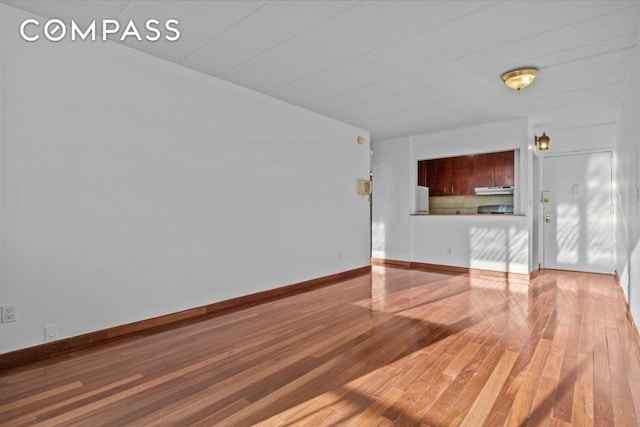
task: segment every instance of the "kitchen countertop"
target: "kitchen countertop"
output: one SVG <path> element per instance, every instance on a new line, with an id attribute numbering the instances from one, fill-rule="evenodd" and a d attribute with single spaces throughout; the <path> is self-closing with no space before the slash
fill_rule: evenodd
<path id="1" fill-rule="evenodd" d="M 418 213 L 413 213 L 409 216 L 438 216 L 457 217 L 455 216 L 462 217 L 476 216 L 485 217 L 489 217 L 489 216 L 493 217 L 510 216 L 510 217 L 517 216 L 521 216 L 523 217 L 527 215 L 523 214 L 440 214 Z"/>

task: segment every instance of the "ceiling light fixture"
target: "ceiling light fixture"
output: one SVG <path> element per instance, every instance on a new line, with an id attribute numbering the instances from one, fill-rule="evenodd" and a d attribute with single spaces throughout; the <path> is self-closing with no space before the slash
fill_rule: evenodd
<path id="1" fill-rule="evenodd" d="M 543 135 L 539 137 L 534 135 L 534 141 L 539 150 L 549 150 L 549 145 L 550 139 L 543 131 Z"/>
<path id="2" fill-rule="evenodd" d="M 505 72 L 507 73 L 502 74 L 501 78 L 504 83 L 511 88 L 519 91 L 532 83 L 534 79 L 538 76 L 539 72 L 538 68 L 524 68 Z"/>

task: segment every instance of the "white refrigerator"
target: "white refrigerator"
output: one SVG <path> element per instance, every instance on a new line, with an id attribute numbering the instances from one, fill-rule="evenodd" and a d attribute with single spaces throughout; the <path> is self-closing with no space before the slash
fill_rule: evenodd
<path id="1" fill-rule="evenodd" d="M 429 213 L 429 188 L 424 186 L 416 186 L 415 195 L 415 207 L 416 213 L 427 214 Z"/>

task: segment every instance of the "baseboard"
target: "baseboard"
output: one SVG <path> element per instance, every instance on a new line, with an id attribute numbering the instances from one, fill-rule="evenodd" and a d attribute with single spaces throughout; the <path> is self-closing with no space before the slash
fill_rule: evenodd
<path id="1" fill-rule="evenodd" d="M 377 258 L 371 258 L 371 265 L 377 265 L 393 267 L 400 268 L 410 269 L 412 263 L 408 261 L 393 260 L 389 259 Z"/>
<path id="2" fill-rule="evenodd" d="M 493 270 L 478 269 L 454 266 L 443 265 L 408 261 L 395 260 L 376 258 L 371 258 L 371 265 L 379 265 L 391 267 L 395 267 L 409 269 L 416 269 L 437 272 L 443 272 L 457 274 L 463 274 L 479 276 L 482 275 L 487 276 L 492 276 L 518 280 L 524 280 L 528 281 L 530 278 L 530 274 L 495 271 Z"/>
<path id="3" fill-rule="evenodd" d="M 529 275 L 529 280 L 533 280 L 542 275 L 544 271 L 543 269 L 533 270 Z"/>
<path id="4" fill-rule="evenodd" d="M 82 349 L 136 334 L 143 335 L 178 326 L 190 321 L 198 321 L 205 317 L 209 318 L 295 294 L 305 292 L 327 286 L 366 274 L 371 271 L 370 265 L 359 268 L 264 291 L 182 311 L 76 336 L 9 352 L 0 355 L 0 371 L 16 367 L 38 361 L 61 354 Z"/>
<path id="5" fill-rule="evenodd" d="M 621 281 L 616 269 L 614 272 L 614 279 L 618 286 L 618 291 L 620 295 L 625 301 L 626 311 L 625 316 L 627 320 L 631 325 L 634 332 L 635 337 L 636 348 L 640 354 L 640 332 L 638 328 L 630 308 L 629 302 L 625 298 L 623 289 Z"/>

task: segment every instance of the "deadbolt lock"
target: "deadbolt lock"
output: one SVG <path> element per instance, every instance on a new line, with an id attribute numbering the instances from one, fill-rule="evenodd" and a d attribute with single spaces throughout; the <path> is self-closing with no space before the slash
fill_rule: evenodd
<path id="1" fill-rule="evenodd" d="M 549 212 L 547 212 L 545 216 L 545 222 L 547 223 L 551 223 L 551 213 Z"/>
<path id="2" fill-rule="evenodd" d="M 542 205 L 543 204 L 546 204 L 550 202 L 550 199 L 548 198 L 543 197 L 541 200 Z"/>

